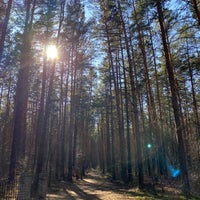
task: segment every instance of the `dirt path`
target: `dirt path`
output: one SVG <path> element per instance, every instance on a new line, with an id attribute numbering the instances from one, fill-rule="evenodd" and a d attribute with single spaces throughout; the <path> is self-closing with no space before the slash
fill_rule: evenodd
<path id="1" fill-rule="evenodd" d="M 111 182 L 106 178 L 102 176 L 96 171 L 92 171 L 87 174 L 89 175 L 82 180 L 78 180 L 73 183 L 63 182 L 61 184 L 61 188 L 57 191 L 54 192 L 47 195 L 47 199 L 50 200 L 66 199 L 69 200 L 116 200 L 120 199 L 122 200 L 131 199 L 135 199 L 124 192 L 122 188 L 118 185 Z"/>
<path id="2" fill-rule="evenodd" d="M 101 199 L 105 200 L 112 199 L 123 199 L 121 200 L 128 199 L 134 199 L 122 193 L 120 186 L 112 183 L 106 178 L 102 176 L 98 172 L 94 170 L 94 171 L 89 172 L 87 176 L 82 180 L 78 180 L 73 182 L 75 183 L 62 182 L 59 191 L 56 191 L 47 195 L 47 199 L 51 200 L 56 199 L 60 199 L 75 200 L 79 199 L 86 200 L 97 200 Z"/>
<path id="3" fill-rule="evenodd" d="M 151 191 L 141 191 L 137 188 L 126 188 L 118 184 L 112 183 L 108 178 L 104 177 L 97 171 L 93 170 L 82 180 L 75 180 L 74 183 L 62 182 L 57 185 L 51 187 L 51 192 L 47 196 L 46 200 L 60 200 L 64 199 L 69 200 L 120 200 L 135 199 L 139 200 L 143 199 L 148 200 L 169 200 L 171 199 L 176 200 L 180 200 L 180 199 L 184 200 L 185 198 L 179 194 L 175 194 L 174 192 L 166 193 Z"/>

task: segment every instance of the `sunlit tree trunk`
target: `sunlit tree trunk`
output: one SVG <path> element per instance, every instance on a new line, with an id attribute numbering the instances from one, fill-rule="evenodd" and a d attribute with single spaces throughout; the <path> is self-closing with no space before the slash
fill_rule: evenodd
<path id="1" fill-rule="evenodd" d="M 178 142 L 178 151 L 180 167 L 181 170 L 184 183 L 183 188 L 183 192 L 187 194 L 190 192 L 190 187 L 189 183 L 187 167 L 186 160 L 186 156 L 184 144 L 183 135 L 183 128 L 181 124 L 181 114 L 180 107 L 178 103 L 178 90 L 176 87 L 176 82 L 174 74 L 174 72 L 170 56 L 170 50 L 167 44 L 166 33 L 164 26 L 164 19 L 161 1 L 157 0 L 156 2 L 157 4 L 158 18 L 160 26 L 161 34 L 163 45 L 165 57 L 167 72 L 168 70 L 168 75 L 170 86 L 172 98 L 172 103 L 174 114 L 176 126 L 176 130 Z"/>

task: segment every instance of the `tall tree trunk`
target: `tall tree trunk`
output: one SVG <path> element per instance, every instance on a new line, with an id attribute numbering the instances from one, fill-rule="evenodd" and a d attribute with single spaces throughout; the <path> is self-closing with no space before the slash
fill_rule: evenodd
<path id="1" fill-rule="evenodd" d="M 11 11 L 13 0 L 9 0 L 7 5 L 5 18 L 3 24 L 1 28 L 1 32 L 0 45 L 0 60 L 1 60 L 4 48 L 4 44 L 7 31 L 7 29 L 9 21 Z"/>
<path id="2" fill-rule="evenodd" d="M 26 5 L 26 15 L 24 31 L 23 36 L 23 43 L 21 53 L 21 68 L 19 69 L 17 85 L 14 106 L 14 117 L 13 122 L 14 120 L 13 131 L 13 137 L 11 155 L 10 160 L 9 179 L 12 180 L 15 178 L 17 165 L 19 168 L 24 167 L 19 165 L 19 161 L 21 160 L 24 165 L 23 160 L 25 155 L 25 151 L 26 131 L 26 120 L 27 104 L 28 100 L 29 82 L 29 69 L 31 62 L 31 53 L 30 55 L 32 37 L 31 33 L 33 16 L 33 12 L 31 13 L 30 14 L 31 8 L 31 3 L 29 0 Z M 21 168 L 20 171 L 22 170 Z"/>
<path id="3" fill-rule="evenodd" d="M 130 134 L 131 136 L 130 129 L 130 123 L 129 102 L 130 100 L 128 94 L 128 84 L 126 70 L 125 65 L 125 61 L 123 52 L 122 39 L 120 38 L 121 57 L 122 57 L 123 74 L 124 82 L 125 102 L 126 118 L 126 123 L 127 139 L 127 152 L 128 166 L 127 164 L 128 172 L 128 181 L 131 182 L 132 182 L 133 178 L 132 170 L 132 166 L 131 149 L 131 139 Z"/>
<path id="4" fill-rule="evenodd" d="M 120 106 L 119 87 L 117 81 L 116 75 L 116 71 L 114 67 L 114 63 L 112 54 L 111 45 L 111 40 L 109 32 L 109 27 L 108 22 L 106 18 L 106 14 L 104 13 L 104 17 L 105 29 L 107 41 L 108 52 L 109 62 L 109 69 L 113 78 L 115 95 L 116 108 L 118 124 L 118 134 L 120 142 L 120 151 L 119 149 L 120 157 L 120 171 L 121 177 L 125 182 L 127 179 L 127 172 L 125 160 L 125 144 L 124 133 L 124 129 L 122 119 L 122 114 Z M 105 12 L 105 9 L 103 8 L 101 9 Z M 103 5 L 101 6 L 103 7 Z"/>
<path id="5" fill-rule="evenodd" d="M 48 164 L 49 144 L 49 125 L 50 117 L 52 109 L 52 99 L 55 70 L 55 61 L 53 61 L 51 69 L 50 79 L 49 84 L 46 102 L 44 113 L 43 118 L 44 116 L 43 122 L 41 125 L 40 130 L 41 136 L 39 141 L 36 169 L 36 197 L 39 198 L 45 198 L 46 194 L 46 190 L 48 177 Z M 44 187 L 44 191 L 43 189 Z"/>
<path id="6" fill-rule="evenodd" d="M 66 155 L 65 141 L 66 143 L 66 132 L 68 127 L 67 120 L 67 105 L 68 91 L 69 75 L 69 69 L 68 67 L 67 77 L 65 87 L 65 97 L 64 108 L 63 125 L 63 129 L 61 135 L 62 140 L 61 147 L 61 172 L 60 172 L 63 178 L 64 178 L 65 174 L 66 158 L 65 153 Z"/>
<path id="7" fill-rule="evenodd" d="M 111 170 L 111 152 L 110 148 L 111 150 L 110 145 L 110 121 L 109 108 L 109 104 L 110 98 L 109 100 L 109 95 L 106 95 L 106 103 L 107 101 L 106 112 L 105 110 L 106 114 L 106 150 L 107 148 L 106 153 L 106 158 L 107 172 L 109 172 L 110 174 Z"/>
<path id="8" fill-rule="evenodd" d="M 74 59 L 75 53 L 74 44 L 72 44 L 72 49 L 71 62 L 71 71 L 72 75 L 71 80 L 71 91 L 70 108 L 70 113 L 69 136 L 69 141 L 68 158 L 68 172 L 67 177 L 68 181 L 72 181 L 72 176 L 73 158 L 73 146 L 74 132 L 75 114 L 75 91 L 76 83 L 75 83 L 77 75 L 77 71 L 76 67 L 77 67 L 73 59 Z"/>
<path id="9" fill-rule="evenodd" d="M 137 100 L 137 96 L 136 87 L 133 74 L 133 64 L 130 53 L 130 48 L 129 46 L 127 32 L 124 21 L 121 8 L 120 1 L 118 1 L 118 7 L 120 15 L 120 20 L 122 25 L 124 36 L 126 49 L 128 60 L 128 70 L 131 83 L 132 101 L 134 117 L 134 129 L 136 141 L 136 157 L 137 161 L 138 177 L 139 187 L 142 188 L 144 184 L 143 171 L 142 155 L 141 144 L 141 138 L 139 124 L 139 116 Z"/>
<path id="10" fill-rule="evenodd" d="M 106 158 L 105 153 L 106 155 L 105 148 L 105 135 L 104 137 L 105 133 L 104 132 L 105 128 L 104 125 L 105 127 L 104 120 L 104 114 L 102 111 L 101 116 L 100 122 L 99 133 L 100 143 L 99 150 L 100 156 L 101 162 L 100 160 L 102 172 L 104 175 L 105 171 L 105 156 Z"/>
<path id="11" fill-rule="evenodd" d="M 6 105 L 5 114 L 4 125 L 2 130 L 1 145 L 1 149 L 0 166 L 1 173 L 0 174 L 2 177 L 8 173 L 7 169 L 8 169 L 6 159 L 7 158 L 8 146 L 10 147 L 10 145 L 8 145 L 8 141 L 10 140 L 10 132 L 11 128 L 10 125 L 11 121 L 10 117 L 10 113 L 11 107 L 10 109 L 11 104 L 10 100 L 11 86 L 11 81 L 12 79 L 10 74 L 8 89 L 6 97 Z"/>
<path id="12" fill-rule="evenodd" d="M 166 159 L 166 152 L 165 145 L 166 145 L 163 138 L 164 136 L 163 116 L 163 113 L 161 103 L 160 86 L 159 88 L 158 74 L 156 58 L 155 51 L 153 44 L 153 38 L 152 33 L 150 27 L 149 28 L 150 38 L 152 45 L 151 45 L 153 57 L 154 71 L 155 75 L 156 89 L 156 96 L 158 103 L 159 117 L 159 121 L 158 119 L 157 124 L 159 129 L 160 137 L 160 147 L 162 148 L 161 151 L 159 150 L 160 153 L 162 153 L 162 158 L 161 156 L 162 162 L 160 163 L 164 164 L 165 163 L 165 165 L 162 165 L 163 169 L 163 173 L 167 174 L 167 167 L 165 161 Z"/>
<path id="13" fill-rule="evenodd" d="M 112 168 L 111 166 L 112 174 L 112 179 L 115 180 L 116 178 L 116 158 L 115 153 L 116 155 L 115 149 L 114 128 L 113 109 L 112 91 L 112 86 L 111 79 L 109 81 L 109 94 L 111 98 L 109 106 L 110 106 L 110 113 L 111 117 L 110 121 L 111 120 L 110 124 L 111 128 L 110 126 L 111 132 L 111 160 Z M 109 67 L 109 76 L 111 77 L 111 70 Z"/>
<path id="14" fill-rule="evenodd" d="M 192 67 L 190 62 L 189 53 L 188 41 L 186 39 L 187 47 L 187 59 L 188 67 L 190 82 L 191 86 L 191 90 L 193 102 L 193 110 L 195 119 L 194 122 L 195 120 L 195 125 L 197 128 L 197 132 L 199 137 L 200 135 L 200 124 L 199 120 L 198 107 L 196 98 L 195 87 L 194 77 Z"/>
<path id="15" fill-rule="evenodd" d="M 44 135 L 45 133 L 43 131 L 44 121 L 45 103 L 46 84 L 47 74 L 47 62 L 46 57 L 45 55 L 43 66 L 42 82 L 42 86 L 40 100 L 38 115 L 36 128 L 35 145 L 35 154 L 34 165 L 36 166 L 36 170 L 34 176 L 34 180 L 32 188 L 32 192 L 35 193 L 37 192 L 39 179 L 39 175 L 41 171 L 40 166 L 39 158 L 40 154 L 41 146 L 40 144 L 43 139 L 44 141 Z"/>
<path id="16" fill-rule="evenodd" d="M 163 45 L 165 57 L 167 72 L 168 70 L 168 75 L 170 86 L 172 98 L 172 103 L 174 114 L 176 126 L 176 130 L 178 142 L 178 151 L 180 167 L 184 183 L 183 188 L 183 192 L 187 194 L 191 193 L 190 192 L 190 188 L 188 174 L 187 167 L 185 150 L 183 136 L 183 128 L 181 124 L 181 112 L 180 107 L 178 103 L 178 90 L 176 86 L 176 82 L 174 74 L 174 72 L 171 60 L 170 51 L 169 47 L 167 43 L 166 35 L 166 31 L 164 27 L 164 19 L 161 1 L 160 0 L 156 0 L 157 5 L 158 17 L 159 22 L 160 26 L 161 34 Z"/>
<path id="17" fill-rule="evenodd" d="M 152 90 L 151 82 L 150 80 L 148 66 L 147 62 L 146 49 L 144 42 L 144 38 L 143 33 L 139 24 L 135 7 L 134 5 L 135 17 L 135 19 L 137 27 L 139 43 L 139 46 L 141 50 L 144 67 L 144 74 L 146 86 L 147 96 L 147 102 L 149 113 L 149 122 L 151 138 L 152 136 L 157 141 L 156 143 L 160 145 L 157 147 L 158 161 L 159 165 L 160 173 L 163 174 L 164 163 L 163 154 L 164 154 L 161 137 L 159 128 L 158 124 L 157 115 L 156 111 L 154 98 Z"/>
<path id="18" fill-rule="evenodd" d="M 68 72 L 67 75 L 66 83 L 64 84 L 63 77 L 64 79 L 64 75 L 65 69 L 64 71 L 65 65 L 63 62 L 61 69 L 61 73 L 60 92 L 60 100 L 59 109 L 60 107 L 59 116 L 59 126 L 58 143 L 57 152 L 56 171 L 56 175 L 59 180 L 60 178 L 64 179 L 64 174 L 65 162 L 66 160 L 64 155 L 65 153 L 65 147 L 66 125 L 66 115 L 67 109 L 66 111 L 67 102 L 66 102 L 68 90 L 68 82 L 69 74 Z M 65 8 L 66 0 L 62 0 L 60 3 L 60 9 L 59 22 L 58 31 L 57 44 L 59 44 L 60 35 L 61 27 L 62 29 L 62 24 L 64 20 L 64 12 Z M 65 85 L 65 88 L 63 88 L 63 84 Z M 68 71 L 69 73 L 69 68 L 68 67 Z M 64 104 L 63 102 L 64 99 Z"/>
<path id="19" fill-rule="evenodd" d="M 108 45 L 108 49 L 110 65 L 111 70 L 114 84 L 115 95 L 116 107 L 117 114 L 118 126 L 118 132 L 120 143 L 120 162 L 121 170 L 120 175 L 121 173 L 121 178 L 125 181 L 127 180 L 127 176 L 125 160 L 125 146 L 124 133 L 124 129 L 122 119 L 122 113 L 120 105 L 119 89 L 116 78 L 113 59 L 111 51 L 110 40 L 108 29 L 108 27 L 107 26 L 107 31 Z"/>

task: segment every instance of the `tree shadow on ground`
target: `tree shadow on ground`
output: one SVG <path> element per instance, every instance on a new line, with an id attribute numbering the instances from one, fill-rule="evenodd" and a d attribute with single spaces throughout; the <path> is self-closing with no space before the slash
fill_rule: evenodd
<path id="1" fill-rule="evenodd" d="M 102 175 L 95 171 L 90 173 L 82 180 L 78 180 L 74 179 L 73 183 L 69 182 L 61 182 L 54 187 L 57 188 L 57 191 L 53 191 L 51 187 L 51 194 L 49 194 L 47 199 L 52 200 L 56 199 L 81 200 L 97 200 L 110 199 L 114 200 L 123 199 L 145 199 L 154 200 L 152 199 L 159 200 L 171 200 L 169 199 L 178 200 L 194 200 L 199 199 L 194 197 L 188 198 L 185 197 L 181 194 L 177 194 L 173 188 L 171 188 L 171 191 L 165 191 L 160 188 L 156 189 L 148 186 L 143 189 L 138 189 L 137 187 L 124 185 L 124 184 L 113 182 L 107 177 Z M 57 198 L 56 196 L 57 193 Z"/>
<path id="2" fill-rule="evenodd" d="M 86 192 L 82 189 L 75 183 L 68 183 L 66 188 L 65 186 L 63 189 L 67 196 L 70 197 L 70 200 L 75 200 L 79 199 L 84 200 L 100 200 L 96 195 L 92 194 L 90 194 Z"/>

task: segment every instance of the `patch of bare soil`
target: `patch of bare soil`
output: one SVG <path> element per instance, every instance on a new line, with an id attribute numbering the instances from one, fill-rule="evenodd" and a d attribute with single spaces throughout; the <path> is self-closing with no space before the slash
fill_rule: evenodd
<path id="1" fill-rule="evenodd" d="M 170 200 L 171 199 L 176 200 L 183 199 L 181 200 L 187 199 L 179 194 L 175 194 L 172 190 L 172 192 L 161 192 L 163 191 L 158 192 L 153 190 L 144 190 L 142 191 L 137 188 L 131 187 L 132 188 L 125 187 L 119 184 L 113 183 L 107 178 L 102 176 L 98 171 L 94 170 L 89 172 L 87 176 L 82 180 L 76 180 L 72 183 L 66 182 L 62 182 L 54 187 L 52 187 L 50 192 L 47 196 L 46 200 L 60 200 L 64 199 L 71 200 L 117 200 L 138 199 L 136 200 L 145 199 L 149 200 L 158 199 Z M 194 197 L 190 199 L 195 199 Z"/>

